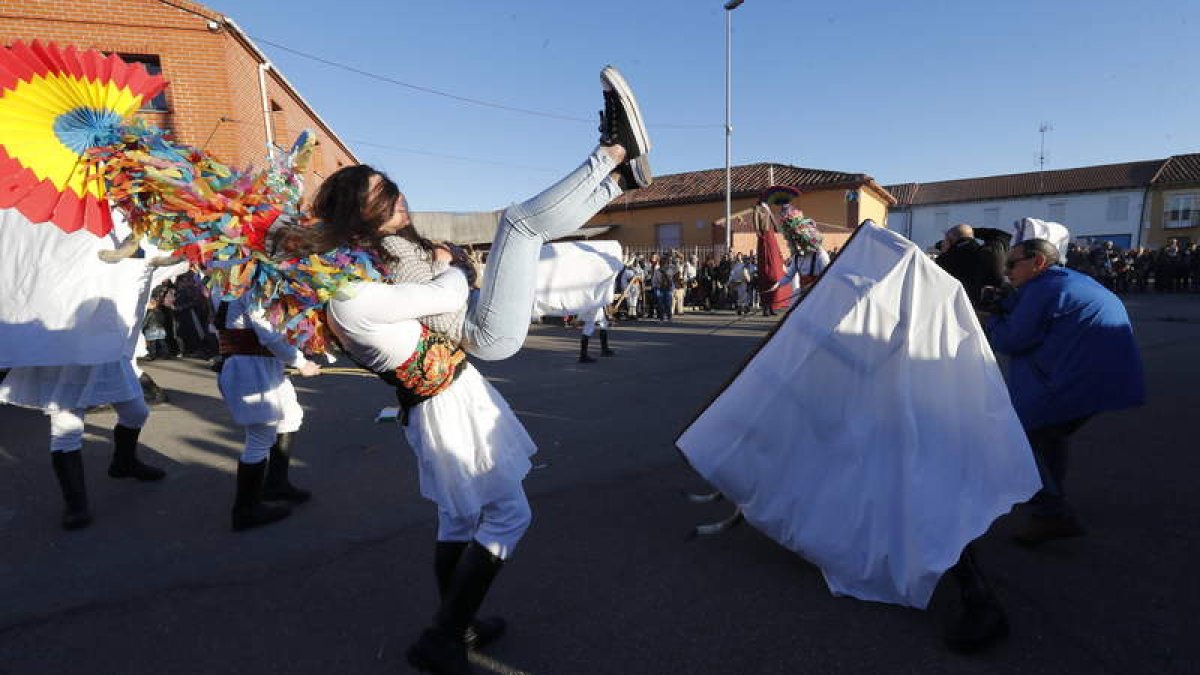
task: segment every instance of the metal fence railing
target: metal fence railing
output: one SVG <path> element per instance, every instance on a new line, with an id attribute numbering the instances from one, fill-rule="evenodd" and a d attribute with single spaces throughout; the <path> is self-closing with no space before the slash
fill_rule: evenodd
<path id="1" fill-rule="evenodd" d="M 638 256 L 647 257 L 653 253 L 657 253 L 661 256 L 665 256 L 674 252 L 678 252 L 689 258 L 694 255 L 698 261 L 702 262 L 711 256 L 718 261 L 726 253 L 727 249 L 723 244 L 714 244 L 716 245 L 664 247 L 649 245 L 623 245 L 626 256 Z"/>

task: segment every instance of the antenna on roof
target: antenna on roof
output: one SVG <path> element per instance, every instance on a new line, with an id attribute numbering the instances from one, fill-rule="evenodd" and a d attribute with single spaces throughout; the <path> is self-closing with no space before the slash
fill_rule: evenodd
<path id="1" fill-rule="evenodd" d="M 1039 126 L 1038 130 L 1041 137 L 1039 155 L 1038 159 L 1039 163 L 1039 172 L 1044 172 L 1045 158 L 1045 143 L 1046 133 L 1055 130 L 1050 122 L 1042 122 Z M 1039 175 L 1039 190 L 1044 189 L 1044 185 L 1042 185 L 1044 178 Z"/>

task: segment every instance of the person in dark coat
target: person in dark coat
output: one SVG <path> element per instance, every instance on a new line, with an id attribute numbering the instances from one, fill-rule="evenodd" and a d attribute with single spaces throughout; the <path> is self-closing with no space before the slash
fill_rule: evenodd
<path id="1" fill-rule="evenodd" d="M 936 259 L 937 264 L 962 283 L 972 305 L 977 308 L 981 306 L 981 291 L 986 286 L 999 287 L 1003 282 L 1003 278 L 998 272 L 993 252 L 976 239 L 973 228 L 966 224 L 958 224 L 946 232 L 942 253 Z"/>

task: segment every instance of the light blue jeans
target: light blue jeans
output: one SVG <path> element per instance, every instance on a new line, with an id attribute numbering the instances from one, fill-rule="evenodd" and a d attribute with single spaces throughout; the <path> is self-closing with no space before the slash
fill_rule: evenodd
<path id="1" fill-rule="evenodd" d="M 468 353 L 480 359 L 490 361 L 506 359 L 518 351 L 527 337 L 534 302 L 539 255 L 542 245 L 579 229 L 622 191 L 610 174 L 617 165 L 599 145 L 583 164 L 557 183 L 528 201 L 508 207 L 501 216 L 489 254 L 480 290 L 468 310 L 463 331 L 463 345 Z"/>

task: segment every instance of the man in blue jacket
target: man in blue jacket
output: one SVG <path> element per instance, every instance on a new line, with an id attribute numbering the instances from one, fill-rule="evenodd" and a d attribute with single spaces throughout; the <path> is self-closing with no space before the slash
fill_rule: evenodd
<path id="1" fill-rule="evenodd" d="M 1145 399 L 1141 358 L 1126 311 L 1119 298 L 1087 275 L 1059 266 L 1059 250 L 1047 240 L 1033 239 L 1014 245 L 1007 257 L 1006 272 L 1016 291 L 1000 303 L 1000 313 L 987 319 L 986 331 L 994 351 L 1011 356 L 1008 386 L 1017 413 L 1027 433 L 1044 486 L 1032 500 L 1032 515 L 1026 527 L 1013 537 L 1018 543 L 1032 548 L 1053 539 L 1083 535 L 1084 531 L 1065 500 L 1064 485 L 1067 469 L 1068 439 L 1096 413 L 1141 405 Z"/>

